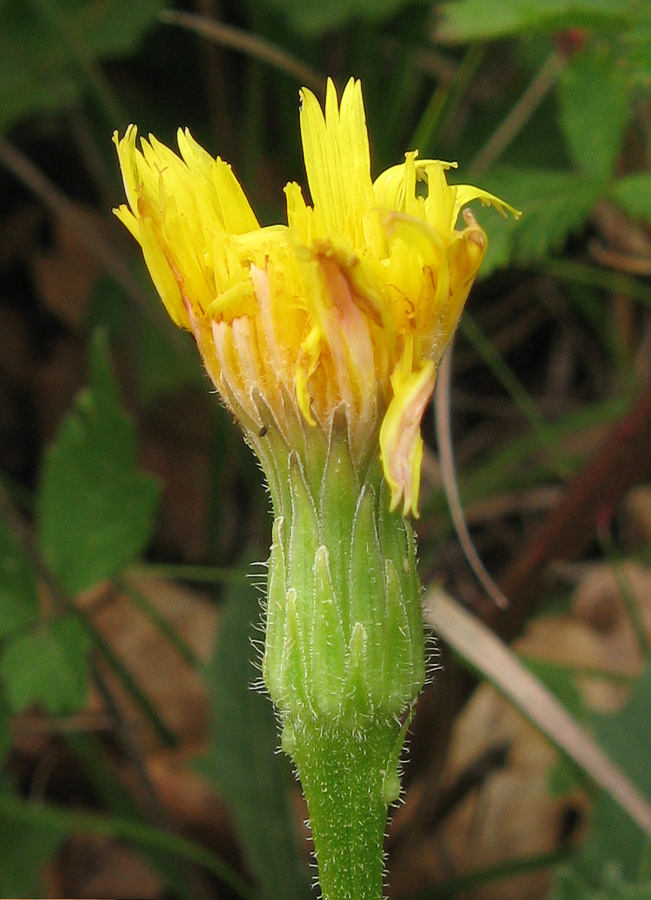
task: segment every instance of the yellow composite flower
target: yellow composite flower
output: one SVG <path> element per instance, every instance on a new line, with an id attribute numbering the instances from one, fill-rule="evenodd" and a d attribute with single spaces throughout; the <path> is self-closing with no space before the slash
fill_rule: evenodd
<path id="1" fill-rule="evenodd" d="M 368 138 L 360 81 L 349 80 L 339 104 L 334 84 L 328 80 L 324 113 L 313 93 L 301 90 L 300 126 L 311 206 L 296 183 L 286 185 L 287 225 L 261 227 L 229 164 L 203 150 L 186 130 L 178 130 L 179 156 L 151 136 L 137 147 L 137 127 L 130 125 L 122 139 L 115 138 L 128 202 L 115 212 L 140 244 L 156 288 L 174 322 L 193 332 L 207 370 L 222 397 L 249 436 L 273 426 L 290 442 L 296 416 L 309 426 L 328 431 L 336 408 L 344 408 L 354 459 L 367 456 L 369 446 L 378 447 L 393 509 L 402 504 L 403 514 L 417 513 L 422 453 L 421 419 L 434 388 L 437 367 L 453 334 L 486 248 L 486 237 L 466 205 L 474 199 L 516 212 L 492 194 L 468 185 L 448 185 L 445 171 L 455 164 L 419 159 L 416 151 L 372 181 Z"/>

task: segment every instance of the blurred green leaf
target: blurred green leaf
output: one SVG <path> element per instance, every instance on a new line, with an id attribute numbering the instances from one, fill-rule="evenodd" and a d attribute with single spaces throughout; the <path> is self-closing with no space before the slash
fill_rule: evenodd
<path id="1" fill-rule="evenodd" d="M 540 681 L 552 692 L 568 711 L 578 720 L 584 719 L 586 715 L 586 706 L 572 670 L 564 666 L 560 666 L 540 659 L 527 658 L 523 660 L 527 666 Z"/>
<path id="2" fill-rule="evenodd" d="M 606 48 L 591 46 L 590 48 L 573 56 L 561 74 L 559 88 L 560 120 L 569 153 L 578 169 L 598 179 L 608 180 L 613 170 L 622 141 L 629 114 L 629 108 L 626 75 L 618 61 Z"/>
<path id="3" fill-rule="evenodd" d="M 56 853 L 63 841 L 64 836 L 61 832 L 29 823 L 17 823 L 0 817 L 0 896 L 5 898 L 14 897 L 36 897 L 43 896 L 43 887 L 41 883 L 40 872 L 42 868 Z"/>
<path id="4" fill-rule="evenodd" d="M 638 882 L 634 883 L 624 881 L 616 868 L 607 871 L 604 875 L 602 883 L 596 888 L 588 886 L 572 869 L 563 869 L 557 874 L 558 881 L 553 894 L 551 900 L 648 900 L 651 895 L 651 881 Z"/>
<path id="5" fill-rule="evenodd" d="M 0 655 L 0 669 L 9 703 L 14 712 L 19 712 L 35 703 L 41 704 L 50 714 L 57 715 L 79 710 L 85 704 L 87 697 L 88 656 L 91 645 L 84 628 L 77 618 L 67 616 L 55 619 L 31 632 L 12 639 L 4 646 Z"/>
<path id="6" fill-rule="evenodd" d="M 78 100 L 84 88 L 73 65 L 69 49 L 53 30 L 47 17 L 39 12 L 39 8 L 51 9 L 65 21 L 73 42 L 92 58 L 100 59 L 127 54 L 135 48 L 146 30 L 154 24 L 164 0 L 38 0 L 0 0 L 0 131 L 7 130 L 18 117 L 37 112 L 51 112 Z"/>
<path id="7" fill-rule="evenodd" d="M 7 28 L 6 17 L 0 7 L 0 132 L 6 132 L 17 119 L 28 114 L 53 112 L 70 104 L 78 98 L 79 93 L 74 79 L 60 67 L 59 61 L 40 54 L 38 40 L 25 41 L 24 34 L 31 31 L 25 25 L 22 39 L 14 34 L 21 31 L 20 26 L 13 23 L 11 28 Z"/>
<path id="8" fill-rule="evenodd" d="M 600 717 L 595 724 L 595 734 L 601 746 L 645 795 L 651 798 L 651 767 L 649 763 L 649 749 L 651 745 L 651 660 L 649 660 L 643 674 L 636 683 L 628 703 L 617 715 Z M 646 841 L 640 829 L 605 794 L 600 794 L 592 815 L 592 830 L 586 853 L 597 872 L 608 858 L 614 859 L 621 868 L 624 877 L 630 879 L 636 876 Z"/>
<path id="9" fill-rule="evenodd" d="M 494 0 L 490 3 L 480 0 L 458 0 L 445 3 L 442 10 L 443 18 L 437 34 L 440 39 L 453 42 L 462 42 L 509 37 L 534 31 L 556 31 L 569 28 L 603 26 L 622 27 L 627 24 L 632 14 L 632 0 Z"/>
<path id="10" fill-rule="evenodd" d="M 642 4 L 641 8 L 643 15 L 638 25 L 631 28 L 622 36 L 621 43 L 631 75 L 632 82 L 640 86 L 648 94 L 651 83 L 651 4 Z"/>
<path id="11" fill-rule="evenodd" d="M 13 734 L 11 726 L 11 712 L 3 691 L 0 695 L 0 765 L 3 764 L 11 748 L 13 741 Z"/>
<path id="12" fill-rule="evenodd" d="M 578 788 L 585 790 L 589 784 L 587 776 L 574 762 L 567 757 L 558 755 L 548 774 L 547 781 L 547 788 L 551 797 L 556 798 L 566 797 Z"/>
<path id="13" fill-rule="evenodd" d="M 109 58 L 129 53 L 135 50 L 144 34 L 157 20 L 158 13 L 167 4 L 162 0 L 91 0 L 47 0 L 48 3 L 55 3 L 66 16 L 78 39 L 82 40 L 87 51 L 93 56 L 99 58 Z"/>
<path id="14" fill-rule="evenodd" d="M 112 345 L 116 340 L 128 355 L 129 363 L 134 372 L 140 401 L 145 405 L 191 384 L 205 391 L 209 382 L 201 366 L 200 359 L 191 336 L 187 336 L 187 353 L 178 352 L 150 319 L 124 293 L 118 284 L 109 277 L 103 277 L 95 289 L 89 315 L 85 324 L 91 332 L 96 327 L 106 327 L 109 331 Z M 170 329 L 174 327 L 170 322 Z"/>
<path id="15" fill-rule="evenodd" d="M 612 200 L 616 203 L 630 216 L 634 219 L 641 219 L 647 222 L 651 222 L 651 173 L 637 173 L 620 178 L 612 184 L 609 192 Z"/>
<path id="16" fill-rule="evenodd" d="M 300 859 L 289 802 L 291 770 L 287 757 L 278 754 L 279 741 L 276 721 L 270 699 L 250 686 L 256 672 L 250 660 L 251 640 L 256 631 L 252 625 L 260 616 L 259 600 L 254 589 L 248 586 L 233 593 L 221 621 L 219 636 L 213 659 L 206 674 L 211 694 L 213 726 L 209 752 L 199 763 L 199 769 L 218 789 L 228 802 L 234 815 L 251 870 L 264 896 L 270 900 L 282 896 L 284 900 L 298 900 L 310 897 L 309 880 Z"/>
<path id="17" fill-rule="evenodd" d="M 25 553 L 0 519 L 0 639 L 13 634 L 34 622 L 38 613 L 38 600 L 36 580 L 32 567 Z"/>
<path id="18" fill-rule="evenodd" d="M 536 677 L 540 679 L 577 721 L 584 721 L 589 717 L 585 701 L 576 681 L 576 672 L 569 667 L 538 659 L 524 658 L 523 661 Z M 571 792 L 578 786 L 585 787 L 587 782 L 587 776 L 575 761 L 563 754 L 559 754 L 549 773 L 548 780 L 548 789 L 552 797 L 561 797 Z"/>
<path id="19" fill-rule="evenodd" d="M 91 348 L 91 388 L 79 393 L 73 410 L 63 421 L 55 441 L 46 453 L 37 505 L 42 553 L 62 586 L 69 594 L 75 594 L 118 573 L 144 549 L 151 535 L 158 496 L 158 485 L 153 477 L 138 471 L 134 425 L 120 407 L 117 386 L 110 369 L 105 338 L 98 332 Z"/>
<path id="20" fill-rule="evenodd" d="M 543 170 L 503 167 L 494 171 L 485 180 L 485 186 L 499 196 L 503 197 L 523 212 L 520 220 L 492 218 L 489 224 L 481 215 L 481 223 L 485 225 L 488 236 L 488 250 L 481 270 L 484 277 L 492 271 L 510 264 L 523 265 L 543 258 L 562 246 L 571 234 L 579 230 L 602 193 L 601 186 L 588 176 L 570 171 Z"/>
<path id="21" fill-rule="evenodd" d="M 639 892 L 636 882 L 642 870 L 643 856 L 649 842 L 641 830 L 605 792 L 601 791 L 597 796 L 592 812 L 590 833 L 577 861 L 571 870 L 565 870 L 553 900 L 573 900 L 579 898 L 606 900 L 613 898 L 649 898 L 650 893 Z M 651 768 L 649 764 L 649 748 L 651 744 L 651 659 L 636 683 L 628 703 L 618 714 L 597 718 L 594 729 L 595 736 L 601 747 L 647 797 L 651 797 Z M 570 893 L 577 884 L 584 893 Z"/>
<path id="22" fill-rule="evenodd" d="M 331 0 L 327 3 L 317 0 L 264 0 L 267 6 L 283 13 L 293 28 L 306 34 L 315 35 L 339 28 L 355 20 L 365 20 L 371 22 L 376 22 L 397 14 L 404 6 L 413 5 L 414 0 Z"/>

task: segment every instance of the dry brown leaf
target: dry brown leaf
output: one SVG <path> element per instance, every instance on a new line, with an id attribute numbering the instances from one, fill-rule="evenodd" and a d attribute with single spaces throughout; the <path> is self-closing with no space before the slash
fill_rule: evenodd
<path id="1" fill-rule="evenodd" d="M 113 842 L 108 838 L 93 836 L 75 836 L 67 841 L 65 848 L 48 872 L 49 896 L 73 898 L 91 897 L 102 898 L 138 898 L 142 900 L 160 900 L 164 895 L 165 885 L 153 868 L 138 851 L 123 844 Z"/>
<path id="2" fill-rule="evenodd" d="M 643 546 L 651 542 L 651 484 L 641 484 L 631 489 L 628 493 L 623 504 L 622 519 L 622 529 L 629 546 L 635 548 Z"/>
<path id="3" fill-rule="evenodd" d="M 486 682 L 477 689 L 455 723 L 446 764 L 437 789 L 440 796 L 493 747 L 508 746 L 508 764 L 494 769 L 476 789 L 466 794 L 435 832 L 414 833 L 392 858 L 392 882 L 410 893 L 437 882 L 504 862 L 559 850 L 582 821 L 588 799 L 577 791 L 561 798 L 549 795 L 549 776 L 558 754 L 548 740 L 506 699 Z M 641 656 L 621 594 L 621 584 L 609 566 L 592 568 L 577 586 L 569 614 L 533 620 L 514 648 L 528 657 L 573 668 L 615 673 L 634 678 L 641 666 Z M 465 900 L 543 900 L 549 888 L 550 873 L 542 870 L 478 887 L 463 894 Z M 621 708 L 629 692 L 624 685 L 588 676 L 579 680 L 586 701 L 601 709 Z M 623 568 L 624 580 L 637 604 L 642 622 L 651 630 L 651 572 L 628 562 Z M 417 796 L 407 798 L 407 806 L 418 802 Z"/>
<path id="4" fill-rule="evenodd" d="M 181 746 L 199 741 L 206 737 L 208 725 L 208 708 L 204 680 L 161 633 L 156 624 L 127 597 L 117 592 L 108 593 L 104 591 L 86 594 L 83 602 L 95 626 L 139 684 L 168 727 L 177 737 Z M 133 585 L 169 624 L 200 660 L 206 661 L 212 648 L 218 615 L 215 605 L 207 596 L 177 584 L 151 578 L 133 579 Z M 147 755 L 158 750 L 160 745 L 152 727 L 114 674 L 107 670 L 109 680 L 135 732 L 141 751 Z"/>
<path id="5" fill-rule="evenodd" d="M 101 271 L 98 261 L 88 253 L 78 235 L 67 226 L 61 219 L 55 219 L 52 226 L 54 238 L 52 247 L 45 250 L 34 250 L 30 260 L 33 276 L 42 304 L 73 332 L 79 331 L 85 319 L 93 291 Z M 85 214 L 99 221 L 99 216 L 88 208 Z"/>

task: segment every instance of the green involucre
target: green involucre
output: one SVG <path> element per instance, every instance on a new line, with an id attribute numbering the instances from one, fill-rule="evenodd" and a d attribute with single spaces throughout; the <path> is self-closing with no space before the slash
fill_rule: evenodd
<path id="1" fill-rule="evenodd" d="M 329 722 L 348 727 L 362 727 L 365 722 L 397 720 L 413 702 L 424 682 L 424 643 L 420 612 L 420 586 L 416 571 L 414 540 L 410 525 L 399 513 L 390 513 L 388 493 L 379 465 L 374 460 L 360 473 L 350 457 L 345 424 L 335 416 L 318 493 L 310 490 L 301 458 L 292 450 L 287 460 L 289 501 L 277 503 L 269 568 L 265 653 L 262 667 L 266 685 L 283 718 Z"/>

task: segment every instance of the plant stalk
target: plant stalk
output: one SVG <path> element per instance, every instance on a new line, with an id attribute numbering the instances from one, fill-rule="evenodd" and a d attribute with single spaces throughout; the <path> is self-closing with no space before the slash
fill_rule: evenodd
<path id="1" fill-rule="evenodd" d="M 285 728 L 284 741 L 290 744 L 308 806 L 310 822 L 319 872 L 319 881 L 323 900 L 381 900 L 383 893 L 384 854 L 383 847 L 389 803 L 396 799 L 399 788 L 396 765 L 397 752 L 403 741 L 399 722 L 371 722 L 358 730 L 343 726 L 323 726 L 314 720 L 305 724 L 293 723 L 289 740 Z"/>

